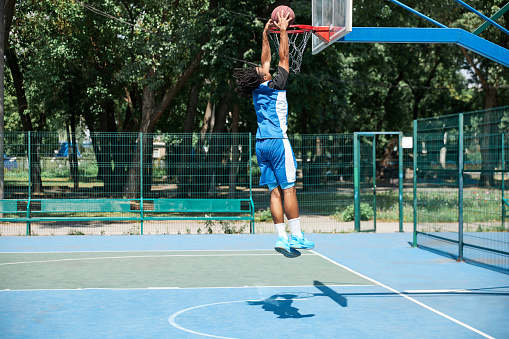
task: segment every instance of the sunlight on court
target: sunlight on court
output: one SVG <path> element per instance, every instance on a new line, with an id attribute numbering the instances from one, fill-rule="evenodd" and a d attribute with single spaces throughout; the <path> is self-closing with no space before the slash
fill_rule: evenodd
<path id="1" fill-rule="evenodd" d="M 311 252 L 304 254 L 298 260 L 289 260 L 272 250 L 258 250 L 240 251 L 161 251 L 139 252 L 89 252 L 47 253 L 0 253 L 0 289 L 20 290 L 33 289 L 133 288 L 183 288 L 216 287 L 279 286 L 313 286 L 315 280 L 325 282 L 330 285 L 372 285 L 373 283 Z"/>

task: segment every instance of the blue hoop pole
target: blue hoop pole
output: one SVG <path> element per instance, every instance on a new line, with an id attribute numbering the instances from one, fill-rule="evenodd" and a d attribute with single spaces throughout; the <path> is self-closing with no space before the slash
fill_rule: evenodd
<path id="1" fill-rule="evenodd" d="M 463 47 L 503 65 L 509 68 L 509 50 L 461 29 L 451 28 L 402 28 L 380 27 L 354 27 L 351 32 L 337 41 L 337 43 L 351 42 L 358 43 L 416 43 L 455 44 Z"/>
<path id="2" fill-rule="evenodd" d="M 464 2 L 460 0 L 454 0 L 458 3 L 469 10 L 493 25 L 498 28 L 505 33 L 509 35 L 509 30 L 506 29 L 499 24 L 494 21 L 481 13 L 475 9 Z"/>

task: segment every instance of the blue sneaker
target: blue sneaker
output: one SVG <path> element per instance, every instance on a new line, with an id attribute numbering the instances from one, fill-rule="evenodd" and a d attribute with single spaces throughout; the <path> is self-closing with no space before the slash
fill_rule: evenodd
<path id="1" fill-rule="evenodd" d="M 290 244 L 288 239 L 283 237 L 279 237 L 275 245 L 275 250 L 283 255 L 288 258 L 294 258 L 300 256 L 301 254 L 300 252 L 290 247 Z"/>
<path id="2" fill-rule="evenodd" d="M 301 236 L 298 236 L 292 235 L 290 241 L 290 245 L 291 249 L 303 249 L 310 250 L 314 248 L 316 244 L 306 239 L 303 232 L 301 232 Z"/>

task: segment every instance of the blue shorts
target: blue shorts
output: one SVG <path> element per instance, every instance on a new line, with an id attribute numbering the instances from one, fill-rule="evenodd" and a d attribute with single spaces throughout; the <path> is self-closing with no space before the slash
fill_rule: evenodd
<path id="1" fill-rule="evenodd" d="M 297 163 L 292 148 L 288 139 L 256 139 L 256 153 L 258 162 L 261 172 L 260 185 L 268 185 L 271 190 L 279 185 L 284 189 L 292 187 L 296 180 L 296 175 Z"/>

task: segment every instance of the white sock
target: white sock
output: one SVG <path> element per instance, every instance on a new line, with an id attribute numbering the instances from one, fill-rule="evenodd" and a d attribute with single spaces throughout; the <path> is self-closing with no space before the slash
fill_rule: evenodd
<path id="1" fill-rule="evenodd" d="M 279 223 L 281 224 L 275 224 L 275 227 L 278 234 L 278 237 L 282 237 L 287 239 L 287 235 L 285 229 L 285 224 L 283 223 Z"/>
<path id="2" fill-rule="evenodd" d="M 292 233 L 292 235 L 299 237 L 302 235 L 300 224 L 300 218 L 296 218 L 289 221 Z"/>

